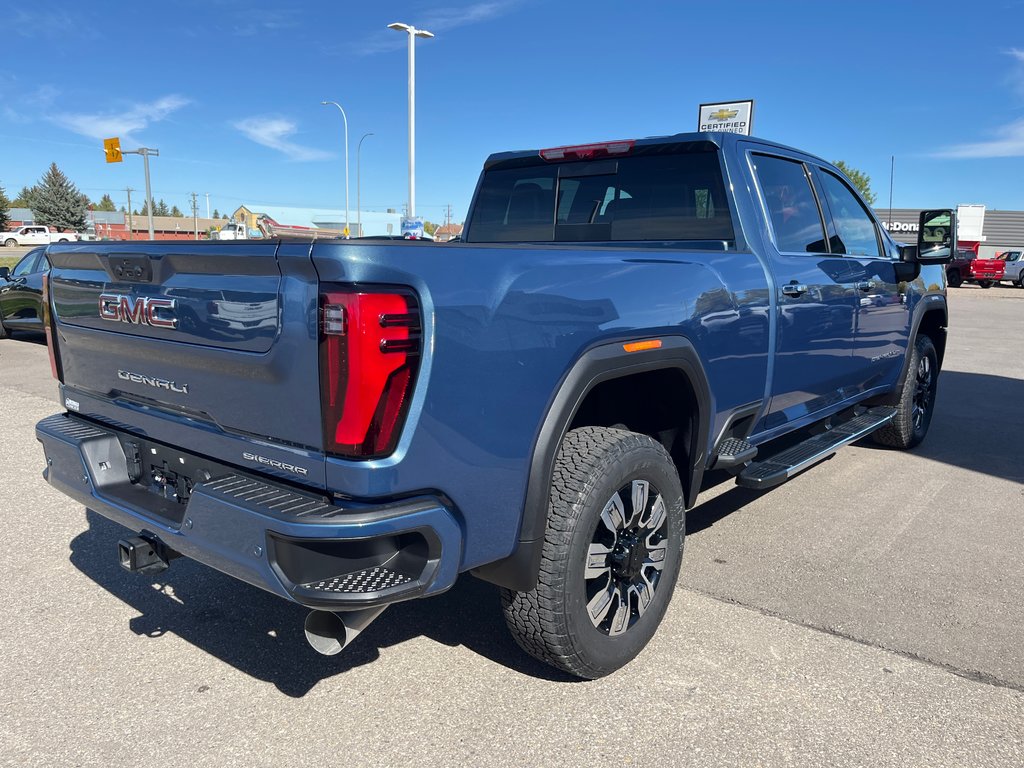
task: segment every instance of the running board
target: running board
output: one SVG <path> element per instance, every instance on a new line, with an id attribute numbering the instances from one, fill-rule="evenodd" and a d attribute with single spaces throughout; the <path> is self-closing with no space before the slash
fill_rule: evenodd
<path id="1" fill-rule="evenodd" d="M 802 471 L 834 454 L 838 449 L 871 433 L 888 423 L 897 414 L 894 407 L 881 406 L 875 407 L 824 432 L 764 460 L 750 464 L 737 476 L 737 485 L 751 489 L 764 490 L 778 485 Z"/>

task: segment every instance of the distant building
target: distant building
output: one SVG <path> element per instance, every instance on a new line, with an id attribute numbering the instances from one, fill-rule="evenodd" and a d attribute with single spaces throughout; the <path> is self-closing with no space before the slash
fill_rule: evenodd
<path id="1" fill-rule="evenodd" d="M 446 224 L 438 226 L 433 235 L 436 242 L 447 242 L 462 235 L 463 225 L 459 224 Z"/>
<path id="2" fill-rule="evenodd" d="M 33 212 L 27 208 L 10 208 L 8 212 L 8 218 L 10 223 L 10 227 L 14 228 L 34 224 L 35 221 Z"/>

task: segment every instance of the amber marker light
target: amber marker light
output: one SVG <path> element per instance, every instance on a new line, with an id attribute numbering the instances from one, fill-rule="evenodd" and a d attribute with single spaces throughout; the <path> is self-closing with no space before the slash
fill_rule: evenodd
<path id="1" fill-rule="evenodd" d="M 659 338 L 652 340 L 640 341 L 627 343 L 623 345 L 623 349 L 628 353 L 643 351 L 647 350 L 658 349 L 662 347 L 662 342 Z"/>

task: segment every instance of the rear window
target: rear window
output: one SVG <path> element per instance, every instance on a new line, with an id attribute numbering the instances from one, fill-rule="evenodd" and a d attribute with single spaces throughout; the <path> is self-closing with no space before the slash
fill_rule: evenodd
<path id="1" fill-rule="evenodd" d="M 734 232 L 717 152 L 704 149 L 707 145 L 685 145 L 670 153 L 639 154 L 615 159 L 497 168 L 485 172 L 464 239 L 470 242 L 640 241 L 651 240 L 723 241 L 734 245 Z"/>

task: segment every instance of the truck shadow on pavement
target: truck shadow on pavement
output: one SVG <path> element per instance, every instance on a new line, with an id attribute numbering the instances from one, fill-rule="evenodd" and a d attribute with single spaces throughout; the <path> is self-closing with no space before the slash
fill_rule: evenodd
<path id="1" fill-rule="evenodd" d="M 1024 380 L 986 374 L 944 370 L 940 375 L 935 409 L 927 437 L 921 445 L 911 451 L 914 455 L 982 474 L 1024 483 Z M 698 534 L 768 492 L 735 487 L 695 506 L 687 515 L 687 535 Z M 728 472 L 719 471 L 706 474 L 703 491 L 734 481 Z M 854 445 L 881 451 L 893 450 L 876 444 L 869 436 Z"/>
<path id="2" fill-rule="evenodd" d="M 554 681 L 576 680 L 534 660 L 517 647 L 505 627 L 496 588 L 465 574 L 452 589 L 440 596 L 394 604 L 338 656 L 323 657 L 311 649 L 304 638 L 303 623 L 309 610 L 183 557 L 173 561 L 167 572 L 141 577 L 124 571 L 117 562 L 115 543 L 128 531 L 91 510 L 85 510 L 89 527 L 71 541 L 71 561 L 82 573 L 141 614 L 129 622 L 130 629 L 138 635 L 155 639 L 170 632 L 244 673 L 270 683 L 287 696 L 302 697 L 321 681 L 379 659 L 381 650 L 423 635 L 448 647 L 463 646 L 484 657 L 526 675 Z"/>

